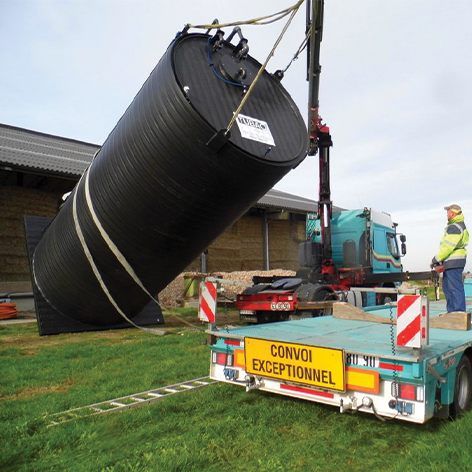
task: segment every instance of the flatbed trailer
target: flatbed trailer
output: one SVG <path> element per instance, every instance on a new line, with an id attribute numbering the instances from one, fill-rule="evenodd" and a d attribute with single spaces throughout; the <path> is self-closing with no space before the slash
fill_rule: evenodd
<path id="1" fill-rule="evenodd" d="M 470 407 L 472 387 L 472 332 L 470 328 L 470 312 L 472 298 L 467 297 L 468 312 L 445 315 L 445 301 L 429 302 L 429 333 L 429 344 L 420 348 L 399 347 L 396 343 L 396 327 L 397 307 L 393 304 L 364 309 L 365 319 L 347 319 L 348 307 L 339 306 L 340 317 L 330 316 L 224 329 L 217 329 L 214 324 L 208 331 L 210 335 L 211 359 L 210 378 L 245 387 L 247 391 L 256 389 L 340 407 L 341 413 L 350 410 L 372 413 L 381 418 L 394 418 L 422 424 L 434 416 L 444 418 L 465 412 Z"/>

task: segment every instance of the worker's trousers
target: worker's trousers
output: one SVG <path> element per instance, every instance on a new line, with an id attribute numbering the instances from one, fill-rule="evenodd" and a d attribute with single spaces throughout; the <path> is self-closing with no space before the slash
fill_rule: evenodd
<path id="1" fill-rule="evenodd" d="M 446 269 L 443 274 L 443 284 L 442 284 L 447 303 L 447 312 L 466 311 L 465 294 L 463 280 L 462 278 L 463 268 L 455 268 L 451 269 Z"/>

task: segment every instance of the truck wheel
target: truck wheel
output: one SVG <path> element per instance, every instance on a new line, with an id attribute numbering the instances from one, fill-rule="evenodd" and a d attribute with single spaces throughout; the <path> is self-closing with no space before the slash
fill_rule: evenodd
<path id="1" fill-rule="evenodd" d="M 463 414 L 470 409 L 472 397 L 472 368 L 469 359 L 466 355 L 463 355 L 456 370 L 455 387 L 454 398 L 452 412 L 453 417 Z"/>
<path id="2" fill-rule="evenodd" d="M 323 290 L 318 291 L 315 296 L 313 301 L 320 301 L 333 300 L 337 300 L 336 294 L 333 293 L 333 292 L 326 289 L 321 289 Z"/>
<path id="3" fill-rule="evenodd" d="M 336 294 L 329 290 L 325 289 L 320 289 L 316 294 L 313 301 L 318 301 L 337 300 L 337 298 Z M 321 309 L 317 310 L 313 310 L 312 312 L 312 316 L 314 317 L 330 315 L 332 311 L 331 309 L 328 310 L 324 309 Z"/>

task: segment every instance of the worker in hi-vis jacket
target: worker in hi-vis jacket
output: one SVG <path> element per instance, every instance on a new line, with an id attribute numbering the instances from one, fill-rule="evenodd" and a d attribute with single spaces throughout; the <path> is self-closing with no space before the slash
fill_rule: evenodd
<path id="1" fill-rule="evenodd" d="M 462 275 L 466 262 L 467 251 L 466 247 L 469 240 L 469 234 L 464 222 L 464 217 L 460 206 L 455 203 L 444 208 L 447 212 L 448 222 L 441 240 L 438 253 L 432 258 L 431 268 L 435 268 L 439 272 L 443 272 L 443 289 L 447 303 L 447 312 L 466 311 L 464 287 Z"/>

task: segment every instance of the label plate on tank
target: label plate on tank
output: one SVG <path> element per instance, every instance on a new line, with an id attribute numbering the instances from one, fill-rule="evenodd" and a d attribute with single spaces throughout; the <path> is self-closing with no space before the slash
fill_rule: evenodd
<path id="1" fill-rule="evenodd" d="M 268 124 L 264 121 L 253 118 L 245 115 L 239 114 L 236 120 L 239 129 L 242 137 L 248 139 L 252 140 L 272 146 L 276 146 L 274 140 L 269 128 Z"/>

